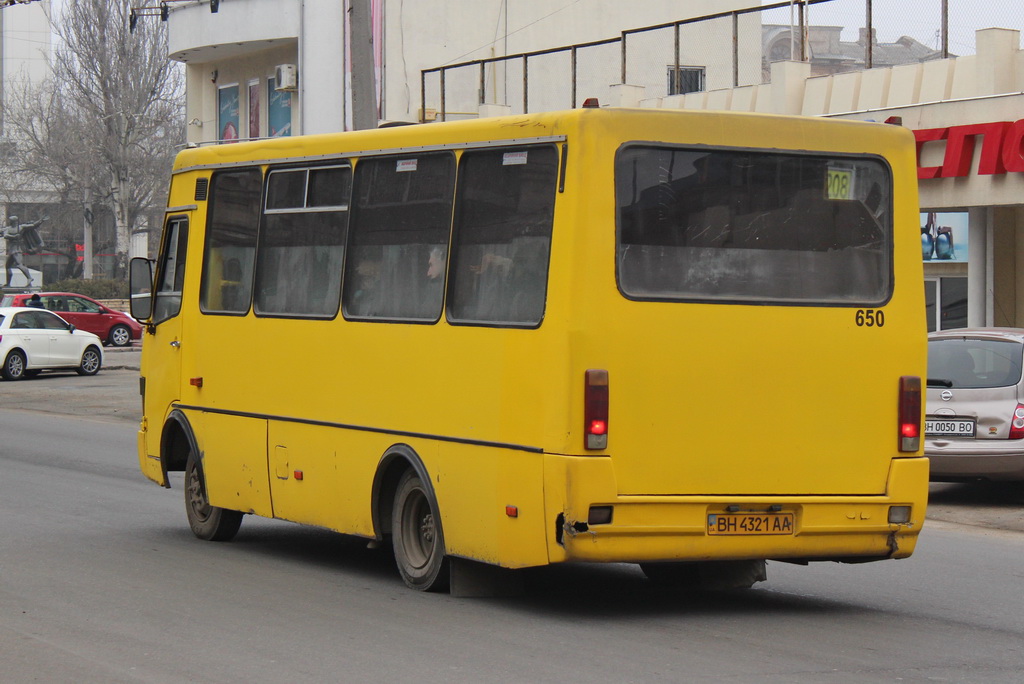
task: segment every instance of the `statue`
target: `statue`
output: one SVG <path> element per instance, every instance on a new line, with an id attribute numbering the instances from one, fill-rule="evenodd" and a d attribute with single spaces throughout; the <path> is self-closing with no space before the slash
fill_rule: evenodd
<path id="1" fill-rule="evenodd" d="M 20 270 L 27 280 L 27 287 L 31 287 L 33 283 L 30 272 L 23 262 L 22 257 L 23 252 L 33 253 L 42 247 L 42 242 L 37 229 L 48 217 L 44 217 L 32 223 L 19 224 L 17 216 L 10 216 L 6 227 L 0 229 L 0 233 L 7 241 L 6 280 L 5 288 L 11 287 L 14 270 Z"/>

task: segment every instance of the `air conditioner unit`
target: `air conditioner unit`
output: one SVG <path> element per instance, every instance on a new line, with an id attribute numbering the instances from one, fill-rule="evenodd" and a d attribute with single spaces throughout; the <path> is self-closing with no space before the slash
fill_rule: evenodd
<path id="1" fill-rule="evenodd" d="M 296 64 L 282 64 L 275 67 L 275 89 L 278 91 L 292 91 L 297 90 L 297 86 L 298 76 Z"/>

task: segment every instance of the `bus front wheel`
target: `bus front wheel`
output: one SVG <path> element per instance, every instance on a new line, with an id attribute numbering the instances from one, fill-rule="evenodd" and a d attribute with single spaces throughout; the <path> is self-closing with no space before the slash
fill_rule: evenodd
<path id="1" fill-rule="evenodd" d="M 211 541 L 227 541 L 233 538 L 239 530 L 243 514 L 239 512 L 211 506 L 208 500 L 202 471 L 194 452 L 190 451 L 187 459 L 185 471 L 185 504 L 188 520 L 193 533 L 200 539 Z"/>
<path id="2" fill-rule="evenodd" d="M 440 516 L 422 480 L 411 469 L 403 475 L 396 490 L 392 518 L 392 540 L 397 567 L 405 583 L 411 588 L 423 591 L 441 591 L 448 576 L 448 564 L 445 556 Z"/>

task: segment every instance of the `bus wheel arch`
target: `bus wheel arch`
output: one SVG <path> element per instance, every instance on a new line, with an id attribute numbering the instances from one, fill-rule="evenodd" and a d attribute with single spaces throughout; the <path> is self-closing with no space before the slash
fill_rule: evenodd
<path id="1" fill-rule="evenodd" d="M 185 471 L 184 490 L 185 508 L 190 527 L 197 538 L 212 541 L 228 541 L 234 537 L 240 526 L 243 514 L 237 511 L 211 506 L 208 499 L 198 443 L 191 425 L 182 411 L 175 409 L 170 414 L 164 425 L 161 442 L 161 460 L 165 481 L 170 486 L 167 473 L 171 471 Z"/>
<path id="2" fill-rule="evenodd" d="M 448 568 L 440 510 L 428 471 L 417 453 L 409 445 L 397 444 L 388 449 L 380 460 L 374 480 L 372 495 L 372 512 L 375 535 L 378 540 L 390 535 L 397 567 L 405 583 L 412 588 L 424 591 L 435 591 L 447 588 Z"/>
<path id="3" fill-rule="evenodd" d="M 192 427 L 184 413 L 175 408 L 169 415 L 163 426 L 160 443 L 160 456 L 165 481 L 169 482 L 167 474 L 173 471 L 185 471 L 187 459 L 190 452 L 199 453 L 197 441 Z"/>

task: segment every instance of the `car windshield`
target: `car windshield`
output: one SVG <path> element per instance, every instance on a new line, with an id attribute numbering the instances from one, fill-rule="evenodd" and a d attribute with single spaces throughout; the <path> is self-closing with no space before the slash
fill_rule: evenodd
<path id="1" fill-rule="evenodd" d="M 1020 382 L 1022 370 L 1022 350 L 1024 346 L 1020 342 L 1009 340 L 953 338 L 929 340 L 928 385 L 935 387 L 962 388 L 988 388 L 1009 386 Z"/>

